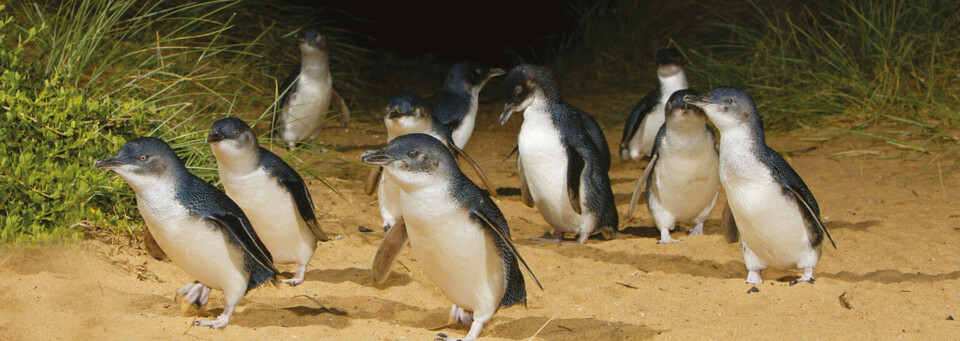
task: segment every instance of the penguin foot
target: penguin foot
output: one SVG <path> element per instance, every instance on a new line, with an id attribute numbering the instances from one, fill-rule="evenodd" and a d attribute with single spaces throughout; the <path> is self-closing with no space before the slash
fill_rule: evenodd
<path id="1" fill-rule="evenodd" d="M 688 232 L 688 236 L 702 236 L 703 234 L 703 224 L 702 222 L 697 224 Z"/>
<path id="2" fill-rule="evenodd" d="M 552 234 L 552 238 L 533 238 L 529 239 L 532 241 L 541 242 L 550 242 L 555 243 L 562 246 L 563 232 L 556 231 Z"/>
<path id="3" fill-rule="evenodd" d="M 667 236 L 666 239 L 662 238 L 656 242 L 658 243 L 656 244 L 668 244 L 681 242 L 678 240 L 670 238 L 672 237 Z"/>
<path id="4" fill-rule="evenodd" d="M 471 325 L 473 322 L 473 313 L 465 310 L 461 307 L 454 304 L 451 309 L 451 317 L 455 322 L 460 323 L 466 325 Z"/>
<path id="5" fill-rule="evenodd" d="M 235 306 L 231 305 L 227 305 L 221 315 L 214 320 L 200 321 L 196 321 L 193 326 L 205 326 L 210 327 L 213 329 L 219 329 L 227 326 L 232 315 Z"/>
<path id="6" fill-rule="evenodd" d="M 746 279 L 745 283 L 750 284 L 761 284 L 763 281 L 760 275 L 760 271 L 758 270 L 750 270 L 748 273 L 747 279 Z"/>
<path id="7" fill-rule="evenodd" d="M 210 288 L 196 281 L 189 283 L 178 290 L 178 294 L 184 295 L 184 300 L 198 306 L 203 306 L 209 301 Z"/>
<path id="8" fill-rule="evenodd" d="M 810 284 L 814 284 L 813 269 L 811 268 L 807 268 L 805 269 L 804 270 L 804 274 L 799 278 L 789 283 L 791 287 L 792 286 L 798 283 L 803 282 L 809 282 Z"/>
<path id="9" fill-rule="evenodd" d="M 304 281 L 306 266 L 306 264 L 298 264 L 298 268 L 296 273 L 294 277 L 290 279 L 286 280 L 281 280 L 280 283 L 290 285 L 292 288 L 300 284 Z"/>

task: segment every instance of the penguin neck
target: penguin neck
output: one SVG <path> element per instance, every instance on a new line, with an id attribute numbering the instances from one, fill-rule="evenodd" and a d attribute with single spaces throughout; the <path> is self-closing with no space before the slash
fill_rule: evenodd
<path id="1" fill-rule="evenodd" d="M 552 107 L 559 102 L 548 96 L 541 90 L 537 90 L 534 94 L 529 105 L 524 109 L 524 121 L 543 119 L 543 118 L 550 119 L 550 115 Z M 540 117 L 544 115 L 547 117 Z"/>
<path id="2" fill-rule="evenodd" d="M 218 168 L 218 172 L 221 173 L 221 178 L 225 175 L 242 175 L 254 172 L 259 166 L 259 147 L 252 151 L 247 149 L 225 150 L 222 148 L 211 148 L 217 161 Z"/>
<path id="3" fill-rule="evenodd" d="M 444 180 L 450 176 L 440 168 L 432 172 L 420 172 L 400 171 L 388 169 L 387 174 L 407 194 L 419 197 L 436 198 L 435 196 L 444 193 L 449 193 L 449 181 Z"/>
<path id="4" fill-rule="evenodd" d="M 661 96 L 664 102 L 675 92 L 679 90 L 688 89 L 688 84 L 684 70 L 681 69 L 667 76 L 662 76 L 660 72 L 658 72 L 658 77 L 662 91 Z"/>
<path id="5" fill-rule="evenodd" d="M 404 116 L 392 119 L 388 118 L 384 119 L 387 130 L 387 136 L 388 142 L 399 136 L 414 133 L 431 133 L 433 122 L 429 115 L 426 117 Z"/>
<path id="6" fill-rule="evenodd" d="M 712 134 L 708 133 L 704 119 L 688 118 L 680 120 L 672 120 L 668 118 L 666 125 L 666 135 L 663 140 L 670 140 L 671 147 L 677 149 L 674 151 L 680 154 L 685 154 L 689 152 L 695 152 L 707 144 L 712 151 L 714 141 Z"/>
<path id="7" fill-rule="evenodd" d="M 442 90 L 448 92 L 462 96 L 467 97 L 476 98 L 482 85 L 480 86 L 471 86 L 461 77 L 454 76 L 450 75 L 446 80 L 443 86 Z"/>
<path id="8" fill-rule="evenodd" d="M 733 156 L 733 157 L 749 155 L 759 158 L 760 149 L 765 145 L 765 136 L 762 127 L 758 129 L 751 124 L 741 124 L 721 131 L 720 146 L 720 154 Z"/>
<path id="9" fill-rule="evenodd" d="M 301 70 L 300 68 L 301 77 L 309 77 L 318 78 L 329 74 L 329 62 L 328 53 L 325 51 L 313 51 L 309 53 L 305 52 L 301 54 Z"/>

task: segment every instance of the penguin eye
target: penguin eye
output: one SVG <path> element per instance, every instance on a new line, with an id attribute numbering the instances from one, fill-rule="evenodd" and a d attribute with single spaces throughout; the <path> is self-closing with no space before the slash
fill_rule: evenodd
<path id="1" fill-rule="evenodd" d="M 731 104 L 733 103 L 733 99 L 731 98 L 726 98 L 722 101 L 726 104 Z"/>
<path id="2" fill-rule="evenodd" d="M 475 69 L 475 73 L 479 75 L 480 74 L 482 74 L 482 70 L 480 68 L 476 68 L 478 69 Z"/>
<path id="3" fill-rule="evenodd" d="M 240 135 L 240 131 L 238 130 L 239 131 L 235 131 L 234 134 L 235 136 L 239 136 Z"/>
<path id="4" fill-rule="evenodd" d="M 408 157 L 412 158 L 416 158 L 417 157 L 419 153 L 415 150 L 412 150 L 407 153 Z"/>
<path id="5" fill-rule="evenodd" d="M 515 86 L 514 90 L 515 94 L 520 94 L 522 92 L 523 88 L 522 86 L 518 84 L 518 85 Z"/>
<path id="6" fill-rule="evenodd" d="M 143 154 L 138 157 L 138 159 L 141 161 L 146 161 L 148 157 L 146 154 Z"/>

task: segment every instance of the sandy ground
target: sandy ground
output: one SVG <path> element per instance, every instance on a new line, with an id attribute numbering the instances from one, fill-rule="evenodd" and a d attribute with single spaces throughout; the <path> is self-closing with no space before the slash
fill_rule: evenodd
<path id="1" fill-rule="evenodd" d="M 823 142 L 806 139 L 817 131 L 805 130 L 768 135 L 768 144 L 792 157 L 790 161 L 819 200 L 824 220 L 839 248 L 825 247 L 813 284 L 787 285 L 800 271 L 766 271 L 758 293 L 749 294 L 740 246 L 724 242 L 719 230 L 719 209 L 713 210 L 702 237 L 686 237 L 686 225 L 672 235 L 682 242 L 658 246 L 656 229 L 644 205 L 635 219 L 621 219 L 621 232 L 616 240 L 590 239 L 585 246 L 561 246 L 529 242 L 549 229 L 537 211 L 522 205 L 513 161 L 500 161 L 514 144 L 521 114 L 502 129 L 494 123 L 500 103 L 481 106 L 480 123 L 466 150 L 482 164 L 494 185 L 504 194 L 497 201 L 511 227 L 515 243 L 545 287 L 541 292 L 528 278 L 528 305 L 502 309 L 483 331 L 482 338 L 560 340 L 796 338 L 815 339 L 960 339 L 960 316 L 960 198 L 957 194 L 960 172 L 940 173 L 935 154 L 909 161 L 871 156 L 837 157 L 834 153 L 869 150 L 889 155 L 899 152 L 894 147 L 871 140 L 843 138 Z M 376 198 L 361 194 L 367 168 L 355 162 L 362 151 L 375 148 L 386 140 L 381 123 L 353 123 L 349 129 L 328 128 L 330 142 L 340 145 L 338 152 L 352 163 L 307 158 L 310 165 L 327 173 L 346 198 L 342 199 L 315 179 L 310 184 L 324 229 L 343 238 L 320 244 L 302 286 L 266 285 L 247 293 L 228 327 L 221 331 L 189 326 L 194 320 L 216 317 L 223 309 L 223 294 L 215 291 L 205 308 L 196 308 L 174 299 L 176 290 L 191 279 L 171 262 L 154 260 L 142 248 L 139 236 L 92 233 L 80 245 L 10 250 L 0 252 L 0 340 L 105 339 L 321 339 L 430 340 L 439 332 L 454 336 L 465 336 L 468 327 L 446 324 L 450 301 L 425 277 L 408 248 L 385 286 L 373 285 L 369 268 L 382 236 Z M 615 162 L 610 174 L 620 214 L 625 214 L 633 184 L 646 162 Z M 621 132 L 607 130 L 607 139 L 614 149 Z M 589 112 L 603 112 L 601 105 L 582 105 Z M 279 268 L 289 277 L 295 266 L 285 265 Z M 954 161 L 942 158 L 943 168 Z"/>

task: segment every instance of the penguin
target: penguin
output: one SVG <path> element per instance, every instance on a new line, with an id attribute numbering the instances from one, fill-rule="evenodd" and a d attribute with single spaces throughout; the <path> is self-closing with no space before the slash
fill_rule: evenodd
<path id="1" fill-rule="evenodd" d="M 707 218 L 715 204 L 719 193 L 718 153 L 715 147 L 714 131 L 706 123 L 705 113 L 698 107 L 686 104 L 683 100 L 686 95 L 697 95 L 693 90 L 680 90 L 672 94 L 665 106 L 665 122 L 659 131 L 653 147 L 650 161 L 636 184 L 628 211 L 628 217 L 633 217 L 634 209 L 641 195 L 641 187 L 646 186 L 648 208 L 660 232 L 661 237 L 658 243 L 662 244 L 678 242 L 669 235 L 677 222 L 691 223 L 695 226 L 689 232 L 690 236 L 702 235 L 703 223 Z"/>
<path id="2" fill-rule="evenodd" d="M 332 87 L 333 81 L 329 67 L 329 59 L 327 37 L 316 27 L 310 26 L 301 30 L 297 36 L 301 53 L 301 66 L 288 76 L 280 89 L 283 93 L 276 105 L 278 109 L 274 112 L 272 131 L 276 138 L 282 139 L 291 149 L 298 142 L 310 142 L 318 136 L 321 130 L 321 126 L 332 105 L 333 111 L 340 114 L 341 123 L 345 125 L 350 121 L 349 111 L 344 100 Z"/>
<path id="3" fill-rule="evenodd" d="M 465 148 L 474 128 L 477 113 L 479 92 L 490 78 L 505 74 L 504 69 L 490 68 L 478 62 L 472 61 L 461 61 L 453 65 L 448 73 L 442 89 L 426 100 L 435 120 L 449 129 L 455 144 L 461 148 Z"/>
<path id="4" fill-rule="evenodd" d="M 454 155 L 464 158 L 476 172 L 491 195 L 496 197 L 496 192 L 490 184 L 485 174 L 479 166 L 472 158 L 456 145 L 452 137 L 452 133 L 447 126 L 434 119 L 428 106 L 420 96 L 412 93 L 404 92 L 391 97 L 385 111 L 384 122 L 387 129 L 387 136 L 388 142 L 399 136 L 414 133 L 425 133 L 443 142 Z M 382 227 L 385 232 L 400 221 L 399 202 L 399 189 L 382 174 L 382 167 L 376 167 L 368 178 L 365 188 L 366 194 L 371 195 L 376 190 L 383 222 Z"/>
<path id="5" fill-rule="evenodd" d="M 745 262 L 748 272 L 746 283 L 753 284 L 763 283 L 760 272 L 769 266 L 781 269 L 796 267 L 803 270 L 803 275 L 790 283 L 814 282 L 813 270 L 821 254 L 825 235 L 836 249 L 835 243 L 821 221 L 819 206 L 814 196 L 800 177 L 778 153 L 766 145 L 762 121 L 752 98 L 745 90 L 721 86 L 701 97 L 689 94 L 684 97 L 684 102 L 700 107 L 719 130 L 721 136 L 719 146 L 719 174 L 721 183 L 726 192 L 728 208 L 732 214 L 723 216 L 733 220 L 722 224 L 724 228 L 734 229 L 738 232 L 724 231 L 726 237 L 739 232 Z"/>
<path id="6" fill-rule="evenodd" d="M 177 293 L 185 294 L 188 302 L 202 305 L 207 302 L 211 288 L 224 291 L 226 305 L 222 313 L 215 321 L 196 321 L 195 326 L 207 326 L 217 329 L 227 326 L 237 304 L 248 291 L 266 282 L 275 280 L 278 271 L 273 265 L 271 254 L 258 237 L 244 213 L 232 200 L 214 187 L 189 172 L 169 146 L 159 138 L 145 137 L 129 141 L 120 150 L 116 156 L 96 161 L 95 167 L 116 172 L 135 192 L 139 211 L 147 227 L 159 246 L 174 263 L 198 281 L 183 286 Z"/>
<path id="7" fill-rule="evenodd" d="M 625 161 L 651 155 L 655 137 L 660 127 L 664 122 L 664 107 L 671 94 L 679 90 L 687 89 L 688 85 L 684 70 L 684 59 L 678 50 L 674 48 L 666 48 L 658 51 L 657 55 L 659 87 L 645 95 L 636 105 L 629 116 L 625 125 L 619 148 L 621 160 Z"/>
<path id="8" fill-rule="evenodd" d="M 540 288 L 542 287 L 511 241 L 510 231 L 504 216 L 491 198 L 461 172 L 454 157 L 442 142 L 426 134 L 417 133 L 400 136 L 390 141 L 385 149 L 367 151 L 360 157 L 365 163 L 384 167 L 384 172 L 401 190 L 400 200 L 405 226 L 395 226 L 384 240 L 374 262 L 374 278 L 382 282 L 403 241 L 396 238 L 408 238 L 414 256 L 427 277 L 452 301 L 451 319 L 470 326 L 469 334 L 461 340 L 474 340 L 479 336 L 483 327 L 499 309 L 518 304 L 526 304 L 526 287 L 518 262 L 522 264 Z M 443 334 L 439 334 L 441 340 L 453 340 Z"/>
<path id="9" fill-rule="evenodd" d="M 244 210 L 258 235 L 272 255 L 275 262 L 279 264 L 297 263 L 297 270 L 294 278 L 279 281 L 293 287 L 303 282 L 307 266 L 315 251 L 318 240 L 328 241 L 328 237 L 319 225 L 310 193 L 301 176 L 279 157 L 265 148 L 259 146 L 257 138 L 252 129 L 242 120 L 235 118 L 224 118 L 214 122 L 206 140 L 216 159 L 221 182 L 227 195 Z"/>
<path id="10" fill-rule="evenodd" d="M 548 68 L 527 64 L 512 68 L 505 81 L 506 103 L 500 118 L 501 125 L 505 124 L 513 112 L 523 111 L 524 119 L 518 138 L 518 171 L 521 182 L 521 190 L 528 189 L 528 194 L 544 218 L 555 230 L 551 241 L 561 243 L 564 232 L 578 234 L 578 243 L 583 244 L 590 235 L 600 231 L 608 239 L 613 238 L 618 228 L 618 217 L 608 175 L 610 159 L 608 146 L 597 123 L 587 114 L 562 100 L 559 85 Z"/>

